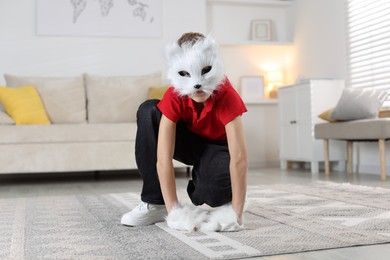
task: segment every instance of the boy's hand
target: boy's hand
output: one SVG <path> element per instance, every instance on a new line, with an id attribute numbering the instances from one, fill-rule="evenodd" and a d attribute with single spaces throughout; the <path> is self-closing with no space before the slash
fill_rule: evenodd
<path id="1" fill-rule="evenodd" d="M 175 205 L 175 206 L 169 213 L 166 219 L 168 227 L 178 230 L 191 231 L 201 231 L 205 232 L 216 231 L 239 231 L 244 229 L 242 222 L 242 213 L 239 217 L 234 210 L 231 205 L 222 206 L 214 210 L 208 211 L 192 206 L 184 206 L 184 207 Z"/>
<path id="2" fill-rule="evenodd" d="M 197 231 L 203 222 L 207 222 L 207 211 L 203 210 L 190 206 L 183 206 L 183 207 L 177 204 L 171 209 L 166 219 L 167 224 L 170 228 L 178 230 L 189 231 Z"/>

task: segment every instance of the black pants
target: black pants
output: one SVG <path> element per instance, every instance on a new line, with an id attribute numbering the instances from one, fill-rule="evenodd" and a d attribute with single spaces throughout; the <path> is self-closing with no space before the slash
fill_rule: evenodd
<path id="1" fill-rule="evenodd" d="M 230 175 L 229 165 L 230 159 L 227 143 L 210 142 L 194 134 L 187 129 L 181 120 L 177 123 L 174 159 L 186 164 L 193 166 L 192 177 L 188 184 L 187 191 L 192 203 L 196 205 L 208 204 L 209 206 L 216 207 L 231 202 L 232 198 Z M 135 152 L 138 169 L 143 179 L 143 184 L 141 196 L 141 200 L 148 203 L 163 205 L 164 203 L 159 181 L 156 167 L 157 157 L 157 144 L 159 125 L 162 114 L 157 107 L 158 100 L 147 100 L 139 108 L 137 114 L 137 130 Z"/>

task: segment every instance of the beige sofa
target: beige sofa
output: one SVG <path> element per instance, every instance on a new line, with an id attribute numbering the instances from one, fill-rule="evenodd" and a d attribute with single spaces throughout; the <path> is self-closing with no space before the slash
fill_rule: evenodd
<path id="1" fill-rule="evenodd" d="M 23 77 L 5 74 L 6 86 L 15 87 L 31 84 L 36 87 L 51 123 L 50 125 L 15 125 L 11 118 L 10 119 L 1 107 L 0 116 L 0 173 L 70 172 L 77 171 L 96 171 L 105 170 L 136 169 L 134 152 L 136 129 L 136 113 L 138 106 L 147 98 L 149 86 L 161 86 L 161 73 L 154 73 L 149 75 L 135 76 L 99 76 L 86 74 L 75 77 Z M 175 165 L 179 167 L 185 166 L 179 163 Z"/>

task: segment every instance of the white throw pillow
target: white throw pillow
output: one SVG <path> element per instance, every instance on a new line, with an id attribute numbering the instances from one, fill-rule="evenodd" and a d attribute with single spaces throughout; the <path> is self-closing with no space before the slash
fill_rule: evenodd
<path id="1" fill-rule="evenodd" d="M 381 106 L 386 99 L 389 93 L 384 91 L 369 89 L 365 89 L 345 88 L 336 106 L 330 116 L 333 119 L 340 121 L 344 121 L 364 119 L 375 118 L 378 116 L 378 113 Z"/>
<path id="2" fill-rule="evenodd" d="M 85 123 L 87 114 L 86 109 L 86 98 L 84 84 L 84 80 L 82 75 L 75 77 L 36 77 L 18 76 L 6 74 L 4 75 L 7 86 L 14 87 L 25 85 L 33 85 L 37 88 L 45 107 L 47 113 L 52 123 Z"/>
<path id="3" fill-rule="evenodd" d="M 2 111 L 0 111 L 0 125 L 10 125 L 15 124 L 15 123 L 9 115 Z"/>
<path id="4" fill-rule="evenodd" d="M 159 85 L 161 85 L 161 73 L 155 73 L 151 74 L 138 76 L 99 76 L 87 74 L 85 75 L 87 92 L 88 120 L 89 123 L 111 123 L 134 122 L 136 121 L 136 113 L 140 104 L 147 99 L 149 87 Z"/>

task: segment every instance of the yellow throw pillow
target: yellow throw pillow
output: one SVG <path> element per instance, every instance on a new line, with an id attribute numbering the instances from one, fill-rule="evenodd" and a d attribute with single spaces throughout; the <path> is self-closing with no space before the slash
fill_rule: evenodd
<path id="1" fill-rule="evenodd" d="M 329 109 L 320 114 L 318 117 L 326 121 L 331 122 L 336 122 L 338 121 L 330 117 L 330 114 L 333 112 L 334 108 L 330 108 L 332 109 Z"/>
<path id="2" fill-rule="evenodd" d="M 150 87 L 149 90 L 148 95 L 148 99 L 157 99 L 161 100 L 167 90 L 168 90 L 169 86 L 166 86 L 162 87 Z"/>
<path id="3" fill-rule="evenodd" d="M 381 109 L 379 112 L 378 117 L 381 118 L 390 118 L 390 108 L 384 108 L 386 109 Z"/>
<path id="4" fill-rule="evenodd" d="M 38 92 L 34 86 L 30 85 L 15 88 L 5 87 L 0 87 L 0 99 L 8 115 L 14 120 L 16 125 L 29 124 L 50 124 L 50 121 L 46 113 L 45 109 Z"/>

